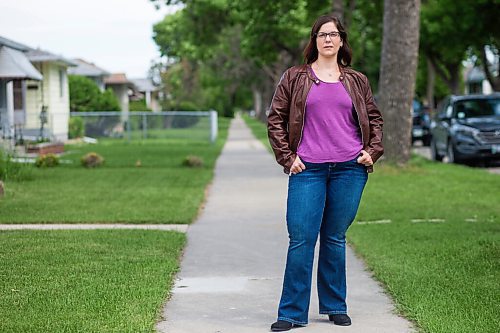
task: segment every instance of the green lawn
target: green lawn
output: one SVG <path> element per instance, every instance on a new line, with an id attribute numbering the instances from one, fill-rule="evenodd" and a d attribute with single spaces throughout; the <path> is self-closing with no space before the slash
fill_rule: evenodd
<path id="1" fill-rule="evenodd" d="M 178 259 L 185 240 L 185 235 L 177 232 L 133 230 L 91 230 L 85 231 L 0 231 L 0 332 L 30 333 L 49 332 L 53 333 L 94 332 L 154 332 L 154 325 L 160 317 L 160 311 L 173 281 L 173 277 L 178 268 Z"/>
<path id="2" fill-rule="evenodd" d="M 186 139 L 170 138 L 130 141 L 115 139 L 103 139 L 96 145 L 76 145 L 66 147 L 67 154 L 62 156 L 62 160 L 73 162 L 55 168 L 37 169 L 33 170 L 34 180 L 18 182 L 5 182 L 6 194 L 0 201 L 0 223 L 114 223 L 118 222 L 131 223 L 189 223 L 193 221 L 204 198 L 204 192 L 213 175 L 213 167 L 226 139 L 229 119 L 219 117 L 219 138 L 215 144 L 210 144 L 207 139 Z M 106 158 L 104 167 L 93 169 L 85 169 L 80 164 L 80 157 L 90 151 L 94 151 Z M 181 165 L 186 155 L 195 155 L 201 157 L 206 164 L 201 168 L 188 168 Z M 139 160 L 141 167 L 135 166 Z"/>
<path id="3" fill-rule="evenodd" d="M 377 279 L 384 283 L 387 289 L 394 297 L 400 311 L 417 322 L 423 332 L 450 333 L 457 332 L 497 332 L 500 325 L 500 284 L 500 206 L 498 201 L 500 190 L 500 176 L 490 174 L 483 170 L 431 162 L 415 157 L 408 168 L 399 170 L 387 165 L 378 166 L 370 177 L 356 221 L 348 233 L 348 238 L 355 249 L 365 260 Z M 390 223 L 361 223 L 389 219 Z"/>
<path id="4" fill-rule="evenodd" d="M 408 318 L 415 321 L 421 332 L 442 333 L 497 332 L 500 325 L 500 283 L 500 207 L 499 202 L 500 176 L 489 174 L 485 170 L 433 162 L 414 156 L 408 166 L 400 169 L 381 163 L 375 164 L 375 172 L 370 175 L 356 220 L 348 232 L 348 241 L 364 259 L 376 278 L 384 284 L 387 291 L 393 296 L 398 310 Z M 267 141 L 265 126 L 254 121 L 252 128 L 266 145 Z"/>

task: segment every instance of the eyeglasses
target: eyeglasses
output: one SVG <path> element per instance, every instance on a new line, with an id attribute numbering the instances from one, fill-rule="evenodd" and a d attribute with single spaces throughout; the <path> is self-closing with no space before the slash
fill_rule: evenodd
<path id="1" fill-rule="evenodd" d="M 322 39 L 325 40 L 328 35 L 331 39 L 333 39 L 340 36 L 340 33 L 337 31 L 333 31 L 335 32 L 325 33 L 324 32 L 318 33 L 316 35 L 317 37 Z"/>

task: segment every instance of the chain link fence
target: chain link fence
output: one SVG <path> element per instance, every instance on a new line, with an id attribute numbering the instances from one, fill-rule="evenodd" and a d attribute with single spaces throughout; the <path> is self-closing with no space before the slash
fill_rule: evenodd
<path id="1" fill-rule="evenodd" d="M 217 111 L 165 111 L 163 112 L 131 112 L 127 113 L 117 112 L 71 112 L 69 133 L 71 137 L 84 136 L 94 138 L 121 138 L 131 140 L 157 138 L 187 138 L 201 140 L 208 140 L 215 142 L 218 130 Z"/>

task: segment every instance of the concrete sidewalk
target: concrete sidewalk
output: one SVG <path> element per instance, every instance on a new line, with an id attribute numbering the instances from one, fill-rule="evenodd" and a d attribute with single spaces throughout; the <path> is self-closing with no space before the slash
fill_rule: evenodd
<path id="1" fill-rule="evenodd" d="M 255 139 L 241 118 L 237 117 L 231 124 L 228 140 L 217 163 L 214 181 L 209 191 L 207 203 L 200 217 L 188 230 L 188 242 L 181 265 L 181 269 L 171 298 L 163 311 L 164 321 L 158 323 L 157 328 L 160 333 L 247 333 L 268 332 L 277 315 L 277 307 L 280 295 L 288 241 L 285 222 L 285 212 L 287 177 L 276 163 L 271 155 L 259 141 Z M 365 270 L 363 264 L 349 249 L 347 258 L 348 268 L 348 311 L 354 323 L 349 327 L 339 327 L 328 322 L 327 317 L 318 315 L 317 293 L 314 280 L 308 326 L 291 330 L 295 332 L 337 332 L 368 333 L 372 332 L 395 333 L 413 332 L 409 322 L 393 314 L 393 308 L 389 299 Z"/>

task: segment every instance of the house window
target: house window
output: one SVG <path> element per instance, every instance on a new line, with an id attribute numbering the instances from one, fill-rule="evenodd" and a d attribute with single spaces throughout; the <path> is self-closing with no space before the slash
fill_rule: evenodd
<path id="1" fill-rule="evenodd" d="M 59 69 L 59 78 L 60 92 L 60 96 L 61 98 L 64 97 L 64 89 L 66 81 L 66 77 L 65 72 L 63 69 Z"/>
<path id="2" fill-rule="evenodd" d="M 13 83 L 13 90 L 14 110 L 23 110 L 23 94 L 22 81 L 20 80 L 14 80 Z"/>

